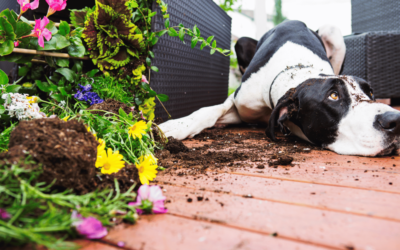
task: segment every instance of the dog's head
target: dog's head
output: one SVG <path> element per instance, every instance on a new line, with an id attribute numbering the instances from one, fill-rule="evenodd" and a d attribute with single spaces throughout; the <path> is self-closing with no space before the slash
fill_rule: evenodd
<path id="1" fill-rule="evenodd" d="M 364 80 L 356 77 L 346 76 L 320 76 L 322 78 L 308 79 L 296 88 L 289 90 L 278 102 L 272 113 L 266 135 L 275 141 L 274 128 L 277 124 L 284 131 L 288 129 L 296 135 L 317 145 L 327 148 L 340 154 L 369 156 L 386 155 L 394 153 L 400 153 L 400 112 L 387 105 L 381 104 L 376 102 L 370 85 Z"/>

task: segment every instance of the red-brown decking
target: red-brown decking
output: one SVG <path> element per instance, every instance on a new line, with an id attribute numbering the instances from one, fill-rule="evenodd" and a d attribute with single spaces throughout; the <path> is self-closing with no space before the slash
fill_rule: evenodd
<path id="1" fill-rule="evenodd" d="M 265 169 L 254 168 L 260 163 L 248 162 L 248 167 L 237 169 L 229 168 L 218 170 L 209 170 L 202 174 L 190 175 L 160 173 L 154 184 L 161 185 L 169 202 L 167 206 L 170 213 L 163 215 L 142 216 L 135 226 L 121 225 L 111 230 L 108 236 L 99 242 L 90 244 L 86 241 L 80 241 L 84 250 L 112 250 L 117 248 L 118 242 L 124 242 L 126 249 L 160 250 L 227 249 L 314 249 L 400 250 L 400 156 L 395 156 L 374 158 L 338 155 L 329 151 L 314 151 L 296 159 L 293 167 L 270 168 L 267 163 L 267 159 L 263 158 Z M 200 142 L 196 140 L 186 140 L 188 148 L 211 142 Z M 248 140 L 247 144 L 267 144 L 267 140 Z M 227 132 L 245 132 L 243 128 L 226 128 Z M 246 152 L 246 147 L 238 147 L 238 150 Z M 263 128 L 252 131 L 264 133 Z M 189 170 L 181 168 L 180 172 Z"/>
<path id="2" fill-rule="evenodd" d="M 125 242 L 125 248 L 134 249 L 300 249 L 331 249 L 396 250 L 400 249 L 400 156 L 373 158 L 349 156 L 341 156 L 329 151 L 316 151 L 304 155 L 304 161 L 294 162 L 294 167 L 269 168 L 265 160 L 266 168 L 262 170 L 255 168 L 256 164 L 249 162 L 249 168 L 237 170 L 228 169 L 209 171 L 204 174 L 181 176 L 160 173 L 157 179 L 157 184 L 163 187 L 164 193 L 171 202 L 167 204 L 170 213 L 165 215 L 143 216 L 135 226 L 120 226 L 112 230 L 104 240 L 111 244 L 116 244 L 120 241 Z M 199 141 L 188 140 L 184 142 L 188 147 L 199 146 Z M 236 132 L 242 128 L 228 128 L 227 130 Z M 267 142 L 253 140 L 248 142 L 258 144 Z M 197 197 L 204 197 L 199 202 Z M 188 198 L 192 198 L 192 202 L 188 202 Z M 258 129 L 261 134 L 263 129 Z"/>

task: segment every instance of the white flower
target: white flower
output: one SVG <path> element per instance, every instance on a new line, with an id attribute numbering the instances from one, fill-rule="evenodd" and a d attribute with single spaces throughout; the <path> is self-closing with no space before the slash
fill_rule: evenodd
<path id="1" fill-rule="evenodd" d="M 66 103 L 63 99 L 59 104 L 60 107 L 64 108 L 66 104 Z"/>
<path id="2" fill-rule="evenodd" d="M 7 93 L 2 95 L 2 99 L 6 100 L 5 101 L 4 106 L 10 116 L 11 117 L 15 117 L 19 120 L 28 120 L 42 118 L 46 117 L 45 113 L 40 112 L 40 108 L 37 103 L 30 103 L 28 99 L 27 100 L 28 95 L 26 94 L 12 93 Z"/>

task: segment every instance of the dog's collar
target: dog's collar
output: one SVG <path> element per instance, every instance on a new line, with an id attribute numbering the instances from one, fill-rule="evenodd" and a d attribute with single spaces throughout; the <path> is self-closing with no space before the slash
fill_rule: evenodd
<path id="1" fill-rule="evenodd" d="M 313 65 L 305 66 L 301 64 L 297 64 L 299 65 L 292 66 L 290 67 L 288 66 L 277 75 L 272 82 L 270 86 L 269 95 L 269 99 L 272 110 L 274 109 L 274 104 L 273 104 L 271 92 L 272 92 L 272 88 L 275 82 L 280 75 L 285 72 L 289 70 L 297 68 L 301 69 L 305 68 L 309 68 L 313 67 Z"/>

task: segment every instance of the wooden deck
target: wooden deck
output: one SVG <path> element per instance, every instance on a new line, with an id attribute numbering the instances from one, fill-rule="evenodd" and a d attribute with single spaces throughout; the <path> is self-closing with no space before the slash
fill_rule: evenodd
<path id="1" fill-rule="evenodd" d="M 91 244 L 84 242 L 84 249 L 116 249 L 118 242 L 125 242 L 125 249 L 155 249 L 159 250 L 198 249 L 291 249 L 396 250 L 400 249 L 400 156 L 373 158 L 349 156 L 341 156 L 329 151 L 314 151 L 295 158 L 294 166 L 273 168 L 268 167 L 267 159 L 261 155 L 265 169 L 255 168 L 261 162 L 248 162 L 248 167 L 239 169 L 225 168 L 218 170 L 210 170 L 194 175 L 182 175 L 182 171 L 190 171 L 190 169 L 183 169 L 176 163 L 176 172 L 162 173 L 157 177 L 156 184 L 161 185 L 169 202 L 167 206 L 170 212 L 164 215 L 142 216 L 138 223 L 132 226 L 121 225 L 110 231 L 109 235 L 101 241 Z M 196 140 L 183 141 L 189 148 L 198 147 L 207 142 L 200 142 Z M 247 140 L 246 145 L 269 144 L 267 140 Z M 226 128 L 226 132 L 246 132 L 244 128 Z M 264 129 L 258 128 L 252 132 L 264 133 Z M 247 145 L 237 149 L 246 152 Z"/>

